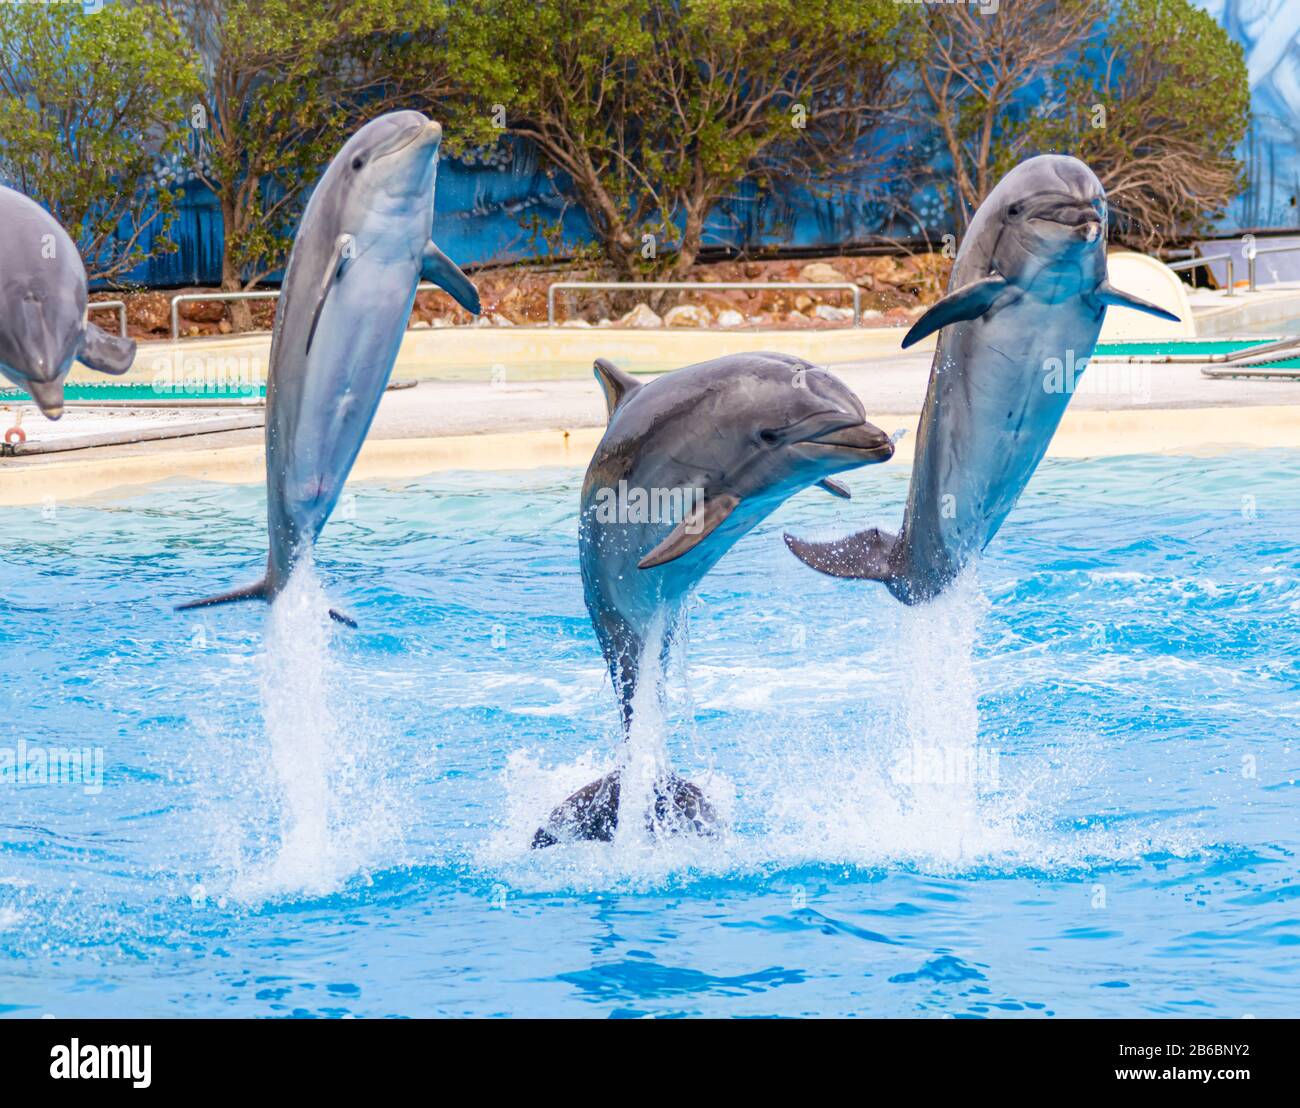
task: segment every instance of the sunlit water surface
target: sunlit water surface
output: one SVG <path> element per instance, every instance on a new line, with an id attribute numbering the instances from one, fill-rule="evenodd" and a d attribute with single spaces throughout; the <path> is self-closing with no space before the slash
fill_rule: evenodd
<path id="1" fill-rule="evenodd" d="M 1277 453 L 1045 463 L 977 572 L 934 606 L 907 610 L 873 584 L 825 579 L 795 562 L 779 539 L 783 527 L 816 537 L 899 520 L 909 471 L 893 464 L 850 476 L 851 504 L 808 491 L 742 541 L 706 580 L 690 617 L 689 674 L 673 671 L 665 751 L 676 769 L 702 786 L 728 821 L 720 839 L 651 841 L 639 834 L 532 853 L 527 842 L 550 806 L 615 765 L 615 704 L 583 606 L 576 557 L 577 470 L 461 474 L 356 486 L 327 530 L 317 561 L 271 611 L 259 603 L 177 615 L 172 604 L 254 579 L 265 554 L 261 489 L 181 482 L 86 502 L 0 510 L 0 718 L 0 1011 L 21 1015 L 522 1015 L 1261 1016 L 1296 1015 L 1300 753 L 1300 454 Z M 82 780 L 51 782 L 41 760 L 72 747 L 87 749 Z M 351 632 L 322 615 L 331 602 L 360 620 Z"/>

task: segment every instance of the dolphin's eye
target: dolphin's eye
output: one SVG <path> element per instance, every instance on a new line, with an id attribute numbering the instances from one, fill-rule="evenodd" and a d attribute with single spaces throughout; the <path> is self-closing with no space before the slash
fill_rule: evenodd
<path id="1" fill-rule="evenodd" d="M 759 432 L 760 439 L 767 445 L 776 445 L 780 440 L 780 433 L 771 429 L 764 429 Z"/>
<path id="2" fill-rule="evenodd" d="M 358 156 L 352 160 L 351 166 L 354 171 L 358 171 L 364 166 L 364 157 Z"/>
<path id="3" fill-rule="evenodd" d="M 1019 203 L 1014 203 L 1008 209 L 1008 215 L 1012 217 L 1017 217 L 1021 214 L 1022 208 Z"/>

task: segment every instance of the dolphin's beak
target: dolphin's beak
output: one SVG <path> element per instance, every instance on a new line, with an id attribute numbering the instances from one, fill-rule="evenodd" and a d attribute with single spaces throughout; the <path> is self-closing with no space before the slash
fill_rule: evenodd
<path id="1" fill-rule="evenodd" d="M 51 420 L 57 420 L 62 416 L 64 409 L 63 387 L 60 381 L 26 381 L 23 386 L 44 415 Z"/>
<path id="2" fill-rule="evenodd" d="M 866 421 L 859 424 L 825 433 L 803 441 L 799 445 L 810 445 L 827 448 L 855 458 L 859 464 L 886 462 L 894 454 L 894 445 L 888 434 Z"/>

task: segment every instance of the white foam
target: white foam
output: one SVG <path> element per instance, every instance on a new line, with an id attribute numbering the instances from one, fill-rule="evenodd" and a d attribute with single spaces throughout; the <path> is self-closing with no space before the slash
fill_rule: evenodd
<path id="1" fill-rule="evenodd" d="M 736 779 L 706 767 L 675 766 L 678 772 L 696 782 L 724 816 L 724 831 L 710 840 L 687 834 L 653 838 L 625 816 L 645 803 L 646 783 L 665 766 L 674 729 L 662 719 L 635 736 L 627 751 L 589 752 L 572 763 L 546 765 L 534 751 L 516 751 L 502 776 L 505 816 L 478 856 L 479 864 L 502 879 L 525 889 L 641 889 L 682 882 L 696 875 L 733 876 L 808 866 L 905 867 L 946 874 L 988 870 L 1077 870 L 1139 857 L 1153 848 L 1183 854 L 1196 848 L 1185 829 L 1175 826 L 1061 828 L 1052 813 L 1073 776 L 1098 774 L 1085 740 L 1073 767 L 1069 749 L 1049 765 L 1046 754 L 1009 758 L 980 730 L 975 642 L 988 605 L 971 572 L 929 605 L 890 607 L 897 626 L 874 628 L 891 645 L 871 661 L 870 680 L 840 685 L 839 695 L 859 697 L 855 725 L 834 727 L 778 712 L 752 720 L 739 744 Z M 531 834 L 566 795 L 615 768 L 623 758 L 639 769 L 636 799 L 627 794 L 615 843 L 574 843 L 531 852 Z"/>
<path id="2" fill-rule="evenodd" d="M 258 656 L 262 732 L 225 746 L 226 756 L 216 765 L 205 807 L 214 839 L 214 876 L 203 882 L 238 900 L 255 902 L 278 897 L 328 894 L 376 865 L 393 862 L 399 856 L 407 822 L 401 795 L 395 787 L 401 770 L 359 696 L 365 684 L 354 680 L 340 657 L 327 597 L 308 558 L 303 560 L 269 610 L 263 650 Z"/>

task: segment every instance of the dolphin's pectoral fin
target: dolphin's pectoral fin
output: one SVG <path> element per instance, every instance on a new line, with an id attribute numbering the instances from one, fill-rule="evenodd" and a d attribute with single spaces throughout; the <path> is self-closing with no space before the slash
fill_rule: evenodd
<path id="1" fill-rule="evenodd" d="M 305 347 L 304 354 L 309 353 L 311 348 L 323 308 L 333 283 L 345 273 L 352 258 L 355 240 L 351 234 L 343 233 L 336 238 L 329 261 L 325 270 L 314 309 Z"/>
<path id="2" fill-rule="evenodd" d="M 350 616 L 331 607 L 328 613 L 331 619 L 349 628 L 356 629 L 358 626 L 357 622 Z"/>
<path id="3" fill-rule="evenodd" d="M 1162 318 L 1174 322 L 1180 322 L 1180 317 L 1157 305 L 1136 296 L 1114 288 L 1108 281 L 1103 281 L 1098 286 L 1095 292 L 1096 297 L 1103 305 L 1110 306 L 1126 307 Z"/>
<path id="4" fill-rule="evenodd" d="M 929 308 L 914 324 L 902 341 L 902 347 L 907 348 L 934 332 L 952 323 L 978 318 L 986 313 L 1002 293 L 1009 287 L 1006 279 L 1000 276 L 990 276 L 951 292 Z"/>
<path id="5" fill-rule="evenodd" d="M 181 611 L 247 600 L 259 599 L 263 600 L 268 599 L 269 588 L 266 579 L 262 579 L 254 584 L 198 600 L 177 605 L 175 610 Z"/>
<path id="6" fill-rule="evenodd" d="M 137 346 L 135 341 L 107 333 L 93 323 L 86 322 L 81 346 L 77 356 L 78 360 L 91 369 L 107 374 L 118 375 L 124 374 L 130 369 L 135 357 Z"/>
<path id="7" fill-rule="evenodd" d="M 848 487 L 837 481 L 831 478 L 824 478 L 816 484 L 833 495 L 840 498 L 851 499 L 852 495 Z"/>
<path id="8" fill-rule="evenodd" d="M 535 832 L 530 846 L 535 849 L 576 841 L 611 841 L 618 826 L 620 795 L 620 774 L 616 771 L 576 791 L 552 812 L 545 825 Z M 716 835 L 719 823 L 716 812 L 697 786 L 671 773 L 655 785 L 653 805 L 646 813 L 646 831 L 653 835 L 672 835 L 688 832 L 703 836 Z"/>
<path id="9" fill-rule="evenodd" d="M 889 564 L 890 555 L 897 541 L 897 536 L 873 528 L 829 543 L 806 542 L 786 533 L 784 537 L 787 546 L 795 556 L 815 570 L 831 576 L 847 578 L 886 581 L 892 576 Z"/>
<path id="10" fill-rule="evenodd" d="M 593 370 L 607 403 L 607 416 L 611 416 L 620 403 L 643 386 L 643 384 L 605 358 L 597 358 L 594 363 Z"/>
<path id="11" fill-rule="evenodd" d="M 428 241 L 422 255 L 421 275 L 423 279 L 439 286 L 455 299 L 461 306 L 474 315 L 481 314 L 481 303 L 477 289 L 463 271 L 440 250 L 434 242 Z"/>
<path id="12" fill-rule="evenodd" d="M 725 521 L 740 503 L 740 499 L 732 494 L 726 493 L 706 500 L 687 515 L 666 538 L 640 560 L 638 564 L 638 569 L 647 569 L 670 562 L 691 550 Z"/>

